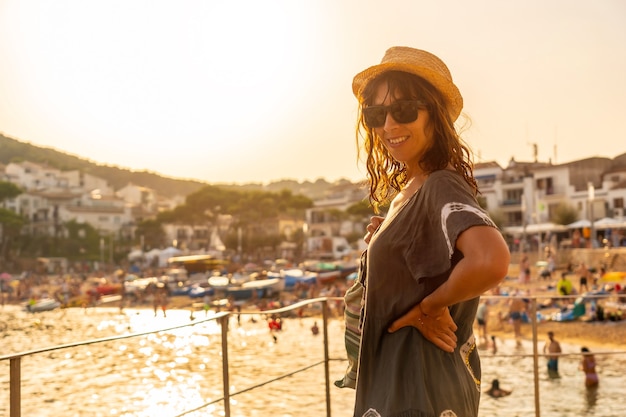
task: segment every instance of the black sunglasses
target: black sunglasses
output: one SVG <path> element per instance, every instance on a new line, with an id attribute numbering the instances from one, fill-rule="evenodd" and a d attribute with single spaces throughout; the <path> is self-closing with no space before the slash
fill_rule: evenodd
<path id="1" fill-rule="evenodd" d="M 418 116 L 418 107 L 426 104 L 419 100 L 399 100 L 388 106 L 372 106 L 366 107 L 362 110 L 365 123 L 369 128 L 378 128 L 384 126 L 388 112 L 392 116 L 395 121 L 402 124 L 414 122 Z"/>

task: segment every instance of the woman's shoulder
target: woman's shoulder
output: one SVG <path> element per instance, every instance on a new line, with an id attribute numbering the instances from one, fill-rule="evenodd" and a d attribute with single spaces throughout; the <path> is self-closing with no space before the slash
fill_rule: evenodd
<path id="1" fill-rule="evenodd" d="M 440 190 L 444 187 L 449 187 L 447 191 L 455 189 L 459 190 L 470 191 L 470 188 L 463 177 L 456 171 L 449 169 L 440 169 L 429 174 L 428 178 L 424 184 L 424 188 L 429 188 L 432 190 Z"/>
<path id="2" fill-rule="evenodd" d="M 461 202 L 475 202 L 475 197 L 470 187 L 459 173 L 453 170 L 445 169 L 432 172 L 423 185 L 423 195 L 426 199 L 443 202 L 454 200 Z"/>
<path id="3" fill-rule="evenodd" d="M 429 174 L 429 180 L 436 181 L 463 181 L 462 176 L 456 171 L 452 169 L 440 169 L 433 172 Z"/>

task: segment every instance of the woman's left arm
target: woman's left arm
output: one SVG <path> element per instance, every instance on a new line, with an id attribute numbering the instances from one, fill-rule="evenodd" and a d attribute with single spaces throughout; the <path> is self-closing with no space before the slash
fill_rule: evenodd
<path id="1" fill-rule="evenodd" d="M 474 298 L 481 295 L 486 291 L 498 285 L 505 277 L 508 271 L 510 255 L 507 245 L 499 231 L 495 227 L 485 226 L 473 226 L 461 233 L 456 242 L 456 248 L 463 253 L 463 257 L 453 269 L 447 281 L 443 284 L 390 326 L 389 331 L 393 332 L 405 326 L 412 326 L 418 328 L 427 339 L 443 350 L 452 352 L 456 346 L 456 337 L 455 332 L 457 327 L 450 315 L 448 307 L 457 303 Z"/>
<path id="2" fill-rule="evenodd" d="M 508 247 L 501 234 L 496 228 L 488 226 L 474 226 L 463 232 L 458 238 L 456 244 L 457 249 L 463 254 L 463 259 L 457 263 L 448 280 L 439 287 L 421 302 L 421 310 L 428 315 L 435 315 L 444 308 L 481 295 L 486 291 L 498 285 L 507 276 L 510 260 L 510 255 Z"/>

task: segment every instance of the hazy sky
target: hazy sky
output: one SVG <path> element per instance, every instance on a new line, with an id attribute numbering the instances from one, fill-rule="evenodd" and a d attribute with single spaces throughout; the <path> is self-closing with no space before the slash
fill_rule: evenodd
<path id="1" fill-rule="evenodd" d="M 626 151 L 626 0 L 437 0 L 286 0 L 282 1 L 136 0 L 0 0 L 0 132 L 13 138 L 66 152 L 100 163 L 211 182 L 265 182 L 281 179 L 311 180 L 364 179 L 364 170 L 356 161 L 355 132 L 356 101 L 351 92 L 352 77 L 366 67 L 378 63 L 388 46 L 403 45 L 429 50 L 445 60 L 465 99 L 464 111 L 473 121 L 465 136 L 480 161 L 495 161 L 505 166 L 511 157 L 525 162 L 533 159 L 532 143 L 537 143 L 539 160 L 561 163 L 594 156 L 614 157 Z"/>

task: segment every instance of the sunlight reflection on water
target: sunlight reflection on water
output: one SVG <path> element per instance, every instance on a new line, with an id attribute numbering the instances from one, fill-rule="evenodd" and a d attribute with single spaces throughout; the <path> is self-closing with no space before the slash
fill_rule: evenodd
<path id="1" fill-rule="evenodd" d="M 222 397 L 222 359 L 220 326 L 212 321 L 174 331 L 51 352 L 24 358 L 22 362 L 22 416 L 102 416 L 141 417 L 174 416 Z M 0 320 L 8 324 L 8 329 L 0 335 L 3 354 L 15 353 L 35 348 L 147 330 L 189 322 L 189 311 L 168 311 L 168 318 L 154 317 L 151 310 L 127 310 L 121 315 L 116 309 L 60 310 L 33 315 L 20 311 L 18 307 L 6 306 L 0 311 Z M 229 351 L 231 392 L 236 392 L 323 360 L 323 337 L 311 335 L 310 328 L 315 318 L 287 319 L 276 343 L 259 316 L 254 324 L 248 316 L 242 316 L 241 325 L 231 318 L 229 337 Z M 547 379 L 544 357 L 539 359 L 541 415 L 551 417 L 587 415 L 600 417 L 620 415 L 624 395 L 626 355 L 597 355 L 601 384 L 597 391 L 589 392 L 584 387 L 578 356 L 564 357 L 560 360 L 560 380 Z M 321 365 L 231 398 L 231 415 L 235 417 L 266 416 L 318 416 L 326 414 L 324 375 L 325 368 Z M 497 377 L 504 388 L 513 389 L 513 395 L 498 399 L 482 396 L 480 417 L 534 415 L 533 358 L 529 357 L 494 356 L 482 350 L 483 390 Z M 334 416 L 351 416 L 354 391 L 331 386 L 331 409 Z M 329 321 L 330 358 L 345 358 L 342 321 Z M 0 415 L 8 415 L 8 360 L 0 364 Z M 498 353 L 502 355 L 533 353 L 531 343 L 527 341 L 518 349 L 512 340 L 501 340 Z M 222 401 L 187 416 L 224 416 Z M 339 379 L 347 365 L 343 360 L 330 363 L 330 380 Z M 564 352 L 579 352 L 580 347 L 563 345 Z"/>

